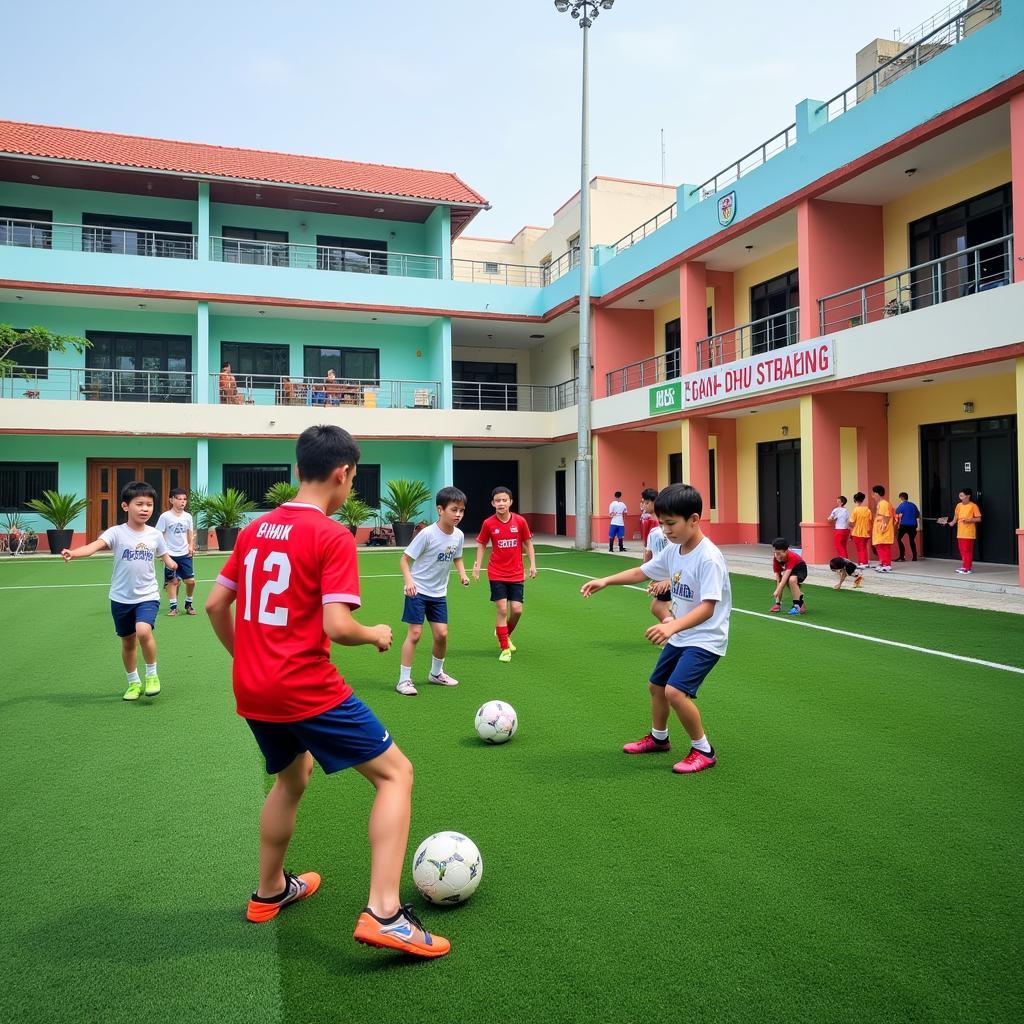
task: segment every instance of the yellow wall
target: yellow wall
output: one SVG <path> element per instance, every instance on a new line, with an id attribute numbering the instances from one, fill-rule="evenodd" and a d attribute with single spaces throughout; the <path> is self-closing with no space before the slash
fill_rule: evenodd
<path id="1" fill-rule="evenodd" d="M 848 499 L 848 507 L 852 507 L 852 494 L 858 490 L 858 432 L 856 427 L 840 427 L 840 469 L 841 491 Z"/>
<path id="2" fill-rule="evenodd" d="M 1017 399 L 1014 373 L 1010 371 L 1003 374 L 925 385 L 915 389 L 890 392 L 888 414 L 889 436 L 889 485 L 893 494 L 905 489 L 917 501 L 920 497 L 920 459 L 919 426 L 926 424 L 1011 415 L 1017 411 Z M 974 413 L 963 413 L 964 401 L 974 402 Z"/>
<path id="3" fill-rule="evenodd" d="M 656 355 L 665 353 L 665 325 L 672 320 L 679 319 L 681 307 L 680 301 L 676 299 L 654 309 L 654 351 Z"/>
<path id="4" fill-rule="evenodd" d="M 738 327 L 752 320 L 750 308 L 750 289 L 754 286 L 798 268 L 798 257 L 796 242 L 735 271 L 734 276 L 734 300 L 735 322 Z"/>
<path id="5" fill-rule="evenodd" d="M 1011 168 L 1010 153 L 1007 149 L 919 189 L 883 207 L 885 259 L 885 275 L 894 274 L 909 267 L 913 261 L 909 251 L 908 224 L 921 218 L 1007 183 L 1011 180 Z"/>
<path id="6" fill-rule="evenodd" d="M 780 410 L 760 411 L 755 415 L 748 414 L 737 419 L 737 458 L 738 518 L 741 523 L 755 523 L 759 521 L 757 479 L 758 472 L 757 459 L 757 443 L 783 439 L 782 426 L 790 428 L 787 437 L 791 439 L 800 436 L 800 408 L 794 407 Z"/>
<path id="7" fill-rule="evenodd" d="M 657 467 L 658 473 L 657 477 L 659 490 L 669 485 L 668 459 L 670 454 L 682 453 L 682 423 L 674 424 L 670 428 L 657 433 L 658 446 L 658 463 Z"/>

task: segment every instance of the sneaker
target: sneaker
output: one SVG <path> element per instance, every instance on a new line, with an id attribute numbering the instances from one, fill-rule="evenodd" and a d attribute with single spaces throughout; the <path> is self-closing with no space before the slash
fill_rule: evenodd
<path id="1" fill-rule="evenodd" d="M 353 936 L 356 942 L 379 948 L 391 949 L 424 958 L 434 958 L 446 955 L 450 950 L 450 942 L 446 939 L 427 932 L 409 904 L 403 904 L 394 919 L 382 921 L 368 907 L 360 914 Z"/>
<path id="2" fill-rule="evenodd" d="M 512 642 L 511 635 L 508 639 L 508 649 L 515 653 L 517 649 L 516 645 Z M 497 633 L 495 629 L 494 636 L 497 637 Z"/>
<path id="3" fill-rule="evenodd" d="M 178 611 L 177 607 L 171 607 L 167 613 L 168 617 L 175 617 L 178 615 Z"/>
<path id="4" fill-rule="evenodd" d="M 161 691 L 161 683 L 157 674 L 145 676 L 144 691 L 144 696 L 157 696 Z"/>
<path id="5" fill-rule="evenodd" d="M 673 772 L 680 774 L 687 774 L 699 772 L 712 767 L 717 763 L 717 757 L 713 749 L 708 755 L 692 747 L 690 752 L 684 759 L 673 766 Z"/>
<path id="6" fill-rule="evenodd" d="M 858 575 L 854 577 L 854 582 L 853 584 L 854 588 L 861 588 L 863 581 L 863 575 Z"/>
<path id="7" fill-rule="evenodd" d="M 770 607 L 770 612 L 777 613 L 781 611 L 781 603 L 777 602 Z"/>
<path id="8" fill-rule="evenodd" d="M 408 696 L 415 696 L 418 692 L 415 686 L 411 680 L 400 680 L 395 687 L 396 691 L 400 694 Z"/>
<path id="9" fill-rule="evenodd" d="M 957 568 L 955 571 L 957 574 L 964 575 L 972 574 L 972 570 L 964 568 Z"/>
<path id="10" fill-rule="evenodd" d="M 142 682 L 131 682 L 128 686 L 123 695 L 123 700 L 128 701 L 134 701 L 139 699 L 142 694 Z"/>
<path id="11" fill-rule="evenodd" d="M 430 673 L 428 676 L 428 682 L 433 684 L 450 687 L 457 686 L 460 682 L 443 671 L 437 674 Z"/>
<path id="12" fill-rule="evenodd" d="M 787 614 L 791 616 L 797 616 L 805 613 L 805 609 L 803 605 L 794 605 L 788 610 Z"/>
<path id="13" fill-rule="evenodd" d="M 499 662 L 508 663 L 512 660 L 512 648 L 511 647 L 501 650 L 498 658 Z"/>
<path id="14" fill-rule="evenodd" d="M 197 614 L 193 605 L 187 604 L 185 607 L 185 615 L 190 616 L 194 616 Z"/>
<path id="15" fill-rule="evenodd" d="M 321 876 L 315 872 L 308 872 L 298 876 L 285 871 L 286 887 L 284 893 L 277 897 L 259 897 L 254 893 L 249 902 L 246 913 L 247 919 L 252 922 L 264 922 L 276 917 L 283 907 L 313 895 L 320 888 Z"/>
<path id="16" fill-rule="evenodd" d="M 661 742 L 656 740 L 650 733 L 638 741 L 627 743 L 623 746 L 623 751 L 628 754 L 644 754 L 649 753 L 670 751 L 671 745 L 669 741 Z"/>
<path id="17" fill-rule="evenodd" d="M 868 563 L 862 563 L 857 565 L 857 568 L 861 570 L 865 570 L 871 567 Z"/>

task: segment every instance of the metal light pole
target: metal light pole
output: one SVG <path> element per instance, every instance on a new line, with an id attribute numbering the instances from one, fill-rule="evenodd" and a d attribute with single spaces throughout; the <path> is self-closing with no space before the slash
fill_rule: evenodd
<path id="1" fill-rule="evenodd" d="M 575 546 L 577 550 L 590 550 L 592 537 L 591 524 L 592 504 L 591 405 L 592 392 L 590 326 L 591 321 L 590 300 L 591 247 L 590 240 L 589 157 L 588 40 L 589 30 L 601 9 L 610 10 L 615 0 L 554 0 L 556 10 L 561 13 L 569 12 L 572 18 L 579 20 L 583 34 L 580 213 L 581 217 L 579 242 L 580 248 L 579 377 L 577 393 L 578 403 L 578 443 L 575 482 Z"/>

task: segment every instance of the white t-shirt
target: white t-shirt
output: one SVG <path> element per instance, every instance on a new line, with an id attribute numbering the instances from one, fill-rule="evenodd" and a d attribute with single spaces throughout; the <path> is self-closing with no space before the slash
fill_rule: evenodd
<path id="1" fill-rule="evenodd" d="M 414 561 L 410 572 L 419 594 L 426 597 L 440 598 L 446 596 L 452 561 L 463 558 L 464 533 L 457 528 L 450 534 L 445 534 L 435 522 L 419 532 L 405 550 L 405 555 Z"/>
<path id="2" fill-rule="evenodd" d="M 660 525 L 653 528 L 648 535 L 647 541 L 645 547 L 654 556 L 658 555 L 666 546 L 668 542 L 662 527 Z"/>
<path id="3" fill-rule="evenodd" d="M 839 530 L 844 530 L 849 528 L 850 516 L 849 510 L 843 506 L 838 506 L 831 511 L 830 518 L 834 520 L 834 529 Z"/>
<path id="4" fill-rule="evenodd" d="M 624 520 L 623 516 L 628 510 L 624 502 L 618 500 L 614 500 L 610 503 L 609 510 L 609 514 L 611 517 L 611 525 L 618 526 L 624 526 Z"/>
<path id="5" fill-rule="evenodd" d="M 169 553 L 173 556 L 189 554 L 188 533 L 194 531 L 193 519 L 188 512 L 183 512 L 179 515 L 173 511 L 169 510 L 161 514 L 155 528 L 164 535 Z"/>
<path id="6" fill-rule="evenodd" d="M 731 586 L 724 558 L 719 549 L 705 536 L 694 550 L 685 555 L 680 554 L 680 545 L 669 544 L 651 560 L 641 566 L 642 572 L 652 580 L 671 580 L 671 602 L 673 618 L 682 618 L 704 600 L 715 600 L 715 610 L 711 618 L 696 627 L 674 634 L 667 642 L 678 647 L 697 647 L 722 656 L 726 653 L 731 609 Z"/>
<path id="7" fill-rule="evenodd" d="M 161 599 L 154 567 L 154 559 L 168 553 L 168 548 L 162 533 L 147 524 L 142 531 L 134 531 L 126 524 L 120 524 L 104 531 L 100 537 L 113 552 L 114 563 L 109 599 L 124 604 L 136 604 Z"/>

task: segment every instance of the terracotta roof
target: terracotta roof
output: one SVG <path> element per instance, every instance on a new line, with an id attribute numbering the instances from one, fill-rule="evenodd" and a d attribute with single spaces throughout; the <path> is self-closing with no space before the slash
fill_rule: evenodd
<path id="1" fill-rule="evenodd" d="M 84 162 L 115 167 L 167 171 L 214 178 L 242 179 L 436 201 L 445 204 L 483 206 L 487 201 L 453 173 L 396 167 L 325 158 L 219 146 L 0 120 L 0 153 Z"/>

